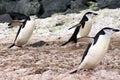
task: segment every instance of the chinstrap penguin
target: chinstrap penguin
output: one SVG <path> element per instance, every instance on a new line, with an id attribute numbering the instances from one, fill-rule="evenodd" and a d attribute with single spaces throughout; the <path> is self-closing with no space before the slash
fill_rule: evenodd
<path id="1" fill-rule="evenodd" d="M 86 50 L 85 51 L 79 66 L 78 68 L 70 72 L 70 74 L 76 73 L 77 72 L 82 69 L 92 69 L 97 66 L 104 57 L 104 56 L 108 49 L 110 41 L 111 35 L 115 32 L 119 32 L 120 30 L 108 27 L 104 27 L 106 28 L 101 29 L 95 36 L 93 39 L 93 41 L 89 43 L 89 44 Z"/>
<path id="2" fill-rule="evenodd" d="M 11 46 L 7 47 L 10 48 L 14 46 L 22 47 L 23 45 L 27 43 L 32 34 L 35 27 L 35 19 L 38 17 L 34 15 L 35 16 L 29 16 L 23 23 L 19 28 L 15 38 L 14 42 Z"/>
<path id="3" fill-rule="evenodd" d="M 91 29 L 92 25 L 92 19 L 94 15 L 99 15 L 96 13 L 92 12 L 89 12 L 85 13 L 83 17 L 79 23 L 75 25 L 70 28 L 69 29 L 69 30 L 75 27 L 76 27 L 72 35 L 68 41 L 61 45 L 63 46 L 69 43 L 70 42 L 78 43 L 77 42 L 77 38 L 80 37 L 87 37 L 87 36 L 89 33 Z"/>

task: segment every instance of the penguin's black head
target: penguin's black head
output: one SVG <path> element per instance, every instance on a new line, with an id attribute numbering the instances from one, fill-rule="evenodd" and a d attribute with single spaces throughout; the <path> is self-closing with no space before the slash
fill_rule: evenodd
<path id="1" fill-rule="evenodd" d="M 87 12 L 86 15 L 90 14 L 97 15 L 99 14 L 92 12 Z"/>
<path id="2" fill-rule="evenodd" d="M 108 34 L 109 35 L 113 34 L 115 32 L 119 32 L 120 30 L 118 29 L 107 27 L 106 27 L 102 29 L 96 34 L 96 36 Z"/>
<path id="3" fill-rule="evenodd" d="M 118 29 L 107 27 L 103 28 L 102 30 L 106 31 L 110 32 L 108 31 L 115 32 L 119 32 L 120 30 Z"/>
<path id="4" fill-rule="evenodd" d="M 89 12 L 85 13 L 84 17 L 85 15 L 88 19 L 92 18 L 96 15 L 99 15 L 96 13 L 92 12 Z"/>
<path id="5" fill-rule="evenodd" d="M 104 28 L 99 31 L 97 35 L 110 35 L 114 33 L 115 32 L 119 32 L 120 30 L 118 29 L 107 27 Z"/>
<path id="6" fill-rule="evenodd" d="M 111 36 L 111 34 L 113 34 L 115 32 L 119 32 L 120 30 L 118 29 L 108 27 L 104 27 L 106 28 L 101 29 L 96 35 L 94 38 L 94 43 L 93 43 L 94 45 L 97 41 L 100 35 L 104 35 Z"/>

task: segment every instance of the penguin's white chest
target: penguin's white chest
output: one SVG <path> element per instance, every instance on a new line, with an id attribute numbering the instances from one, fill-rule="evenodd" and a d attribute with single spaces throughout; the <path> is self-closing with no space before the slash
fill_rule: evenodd
<path id="1" fill-rule="evenodd" d="M 88 51 L 87 55 L 86 55 L 84 60 L 83 61 L 80 66 L 82 68 L 92 68 L 96 66 L 96 65 L 100 63 L 100 62 L 104 57 L 105 53 L 106 53 L 109 46 L 110 38 L 111 37 L 104 36 L 100 36 L 98 40 L 95 45 L 92 44 Z"/>
<path id="2" fill-rule="evenodd" d="M 81 27 L 79 32 L 78 37 L 84 37 L 88 35 L 91 29 L 92 25 L 92 21 L 90 20 L 86 22 L 85 23 L 84 28 Z"/>
<path id="3" fill-rule="evenodd" d="M 27 21 L 25 27 L 24 25 L 24 29 L 23 27 L 20 32 L 16 41 L 16 44 L 20 46 L 28 42 L 28 41 L 31 36 L 35 26 L 35 22 L 33 21 Z"/>

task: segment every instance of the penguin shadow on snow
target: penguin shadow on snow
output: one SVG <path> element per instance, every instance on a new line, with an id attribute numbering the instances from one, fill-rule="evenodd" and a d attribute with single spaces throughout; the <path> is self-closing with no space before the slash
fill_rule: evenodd
<path id="1" fill-rule="evenodd" d="M 86 48 L 89 44 L 91 41 L 92 43 L 93 37 L 89 38 L 90 37 L 85 37 L 81 38 L 78 38 L 77 41 L 76 45 L 74 45 L 80 49 L 86 49 Z"/>
<path id="2" fill-rule="evenodd" d="M 57 50 L 70 51 L 79 49 L 83 49 L 89 44 L 85 43 L 87 44 L 81 44 L 80 42 L 79 47 L 74 46 L 74 44 L 70 44 L 65 46 L 66 47 L 61 47 L 61 43 L 62 45 L 63 41 L 56 41 L 58 40 L 52 41 L 44 41 L 40 40 L 40 41 L 35 42 L 31 44 L 26 45 L 26 47 L 41 48 L 39 47 L 43 48 L 42 47 L 45 49 L 46 49 L 50 50 L 51 49 Z M 49 48 L 50 49 L 48 49 L 48 48 Z"/>
<path id="3" fill-rule="evenodd" d="M 64 46 L 61 47 L 71 48 L 69 47 L 75 47 L 77 49 L 85 49 L 89 43 L 90 42 L 94 39 L 91 37 L 92 38 L 84 37 L 82 38 L 77 38 L 77 43 L 71 42 L 68 44 Z M 65 42 L 65 41 L 64 40 L 64 42 Z M 62 41 L 62 43 L 63 43 L 63 42 Z"/>
<path id="4" fill-rule="evenodd" d="M 36 47 L 41 47 L 47 44 L 47 42 L 43 41 L 40 41 L 36 42 L 32 44 L 31 44 L 27 46 Z"/>

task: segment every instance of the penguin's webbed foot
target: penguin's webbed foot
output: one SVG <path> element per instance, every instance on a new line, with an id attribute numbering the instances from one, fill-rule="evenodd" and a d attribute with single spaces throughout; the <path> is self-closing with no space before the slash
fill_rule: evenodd
<path id="1" fill-rule="evenodd" d="M 13 48 L 11 47 L 15 46 L 14 42 L 13 44 L 8 47 L 9 48 Z"/>
<path id="2" fill-rule="evenodd" d="M 74 74 L 78 72 L 78 70 L 76 69 L 71 71 L 70 70 L 69 74 Z"/>

